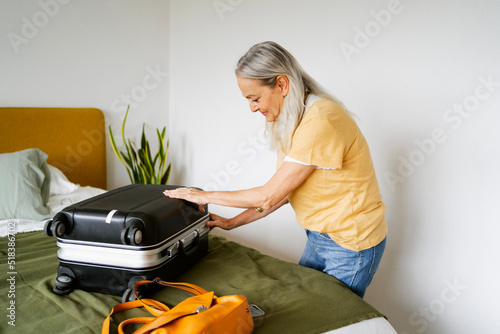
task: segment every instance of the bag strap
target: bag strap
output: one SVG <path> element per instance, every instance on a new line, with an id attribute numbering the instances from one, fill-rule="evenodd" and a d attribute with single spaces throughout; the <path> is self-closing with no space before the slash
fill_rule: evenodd
<path id="1" fill-rule="evenodd" d="M 134 333 L 140 334 L 147 333 L 168 323 L 183 316 L 195 314 L 199 311 L 195 308 L 199 306 L 210 307 L 213 299 L 215 297 L 213 292 L 209 292 L 198 286 L 187 283 L 175 283 L 162 281 L 159 277 L 152 280 L 146 280 L 138 281 L 134 286 L 134 290 L 137 300 L 132 301 L 119 304 L 112 308 L 111 312 L 103 323 L 102 334 L 109 334 L 110 320 L 111 316 L 115 313 L 134 308 L 144 307 L 156 317 L 140 317 L 128 319 L 121 322 L 118 328 L 119 333 L 124 334 L 123 329 L 126 325 L 142 323 L 146 324 Z M 192 297 L 187 299 L 171 309 L 165 305 L 157 301 L 149 299 L 140 299 L 138 295 L 138 289 L 142 284 L 156 283 L 165 286 L 181 289 L 196 295 L 198 297 Z"/>
<path id="2" fill-rule="evenodd" d="M 200 287 L 193 284 L 185 283 L 175 283 L 163 281 L 159 278 L 155 278 L 154 282 L 155 282 L 161 285 L 176 288 L 181 289 L 196 295 L 200 295 L 203 294 L 208 293 L 208 291 Z"/>
<path id="3" fill-rule="evenodd" d="M 130 309 L 144 306 L 145 304 L 153 306 L 164 312 L 161 312 L 161 314 L 170 310 L 170 308 L 160 302 L 154 300 L 148 299 L 144 299 L 140 300 L 136 300 L 123 303 L 117 305 L 113 307 L 108 317 L 104 320 L 102 330 L 102 334 L 109 334 L 110 320 L 111 316 L 116 313 Z M 150 321 L 156 318 L 150 318 L 149 322 Z M 160 312 L 155 311 L 155 313 L 160 314 Z M 142 323 L 141 321 L 136 323 Z M 138 318 L 133 318 L 134 320 Z"/>
<path id="4" fill-rule="evenodd" d="M 159 278 L 155 278 L 153 281 L 147 280 L 138 281 L 134 286 L 134 290 L 137 300 L 141 301 L 138 295 L 138 288 L 142 285 L 152 283 L 156 283 L 165 286 L 181 289 L 191 293 L 198 296 L 209 292 L 204 289 L 193 284 L 185 283 L 175 283 L 163 281 Z M 151 313 L 156 316 L 159 316 L 158 312 L 147 304 L 143 302 L 143 306 Z"/>
<path id="5" fill-rule="evenodd" d="M 160 316 L 156 318 L 139 329 L 133 334 L 146 334 L 167 324 L 175 320 L 185 316 L 196 314 L 207 308 L 211 307 L 214 297 L 214 292 L 209 292 L 209 293 L 197 296 L 191 297 L 185 300 L 174 307 L 169 311 L 164 313 Z"/>

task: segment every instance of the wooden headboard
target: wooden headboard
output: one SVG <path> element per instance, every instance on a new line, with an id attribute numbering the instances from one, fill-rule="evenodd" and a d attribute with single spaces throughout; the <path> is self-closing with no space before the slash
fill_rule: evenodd
<path id="1" fill-rule="evenodd" d="M 106 137 L 104 115 L 101 110 L 92 108 L 8 108 L 2 107 L 0 111 L 0 153 L 8 153 L 36 147 L 48 155 L 48 163 L 60 169 L 68 178 L 71 182 L 86 186 L 91 186 L 106 189 L 107 185 L 106 172 Z"/>

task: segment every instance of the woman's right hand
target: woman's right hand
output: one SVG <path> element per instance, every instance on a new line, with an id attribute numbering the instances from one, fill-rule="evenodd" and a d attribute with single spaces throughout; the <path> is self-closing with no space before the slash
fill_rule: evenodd
<path id="1" fill-rule="evenodd" d="M 217 227 L 221 228 L 225 230 L 230 230 L 236 227 L 233 223 L 231 219 L 228 219 L 212 213 L 209 213 L 210 219 L 207 223 L 207 225 L 211 230 L 215 227 Z"/>

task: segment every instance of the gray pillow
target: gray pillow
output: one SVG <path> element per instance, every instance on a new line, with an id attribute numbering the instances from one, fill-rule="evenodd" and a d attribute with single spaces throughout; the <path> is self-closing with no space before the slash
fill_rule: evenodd
<path id="1" fill-rule="evenodd" d="M 21 219 L 42 220 L 50 216 L 50 210 L 46 205 L 49 197 L 50 185 L 50 174 L 46 160 L 48 155 L 38 149 L 29 149 L 17 152 L 0 154 L 0 219 Z"/>

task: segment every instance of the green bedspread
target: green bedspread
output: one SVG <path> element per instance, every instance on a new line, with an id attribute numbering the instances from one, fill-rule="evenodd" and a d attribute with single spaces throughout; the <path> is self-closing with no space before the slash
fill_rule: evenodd
<path id="1" fill-rule="evenodd" d="M 211 234 L 209 252 L 197 265 L 181 276 L 177 280 L 196 284 L 218 295 L 239 294 L 246 296 L 249 302 L 259 305 L 266 313 L 266 317 L 256 321 L 254 333 L 321 333 L 371 318 L 383 316 L 378 311 L 354 294 L 342 283 L 328 275 L 264 255 L 255 250 Z M 1 265 L 0 304 L 1 311 L 0 333 L 100 333 L 103 321 L 109 313 L 112 306 L 120 302 L 120 297 L 75 290 L 69 296 L 59 297 L 52 292 L 58 265 L 56 239 L 44 236 L 43 232 L 31 232 L 15 235 L 15 254 L 7 254 L 9 246 L 7 237 L 0 238 L 0 261 Z M 150 296 L 171 306 L 191 295 L 180 290 L 166 288 Z M 148 314 L 143 309 L 124 312 L 113 316 L 112 331 L 116 332 L 117 323 L 125 318 Z M 8 262 L 9 255 L 16 261 L 10 269 Z"/>

